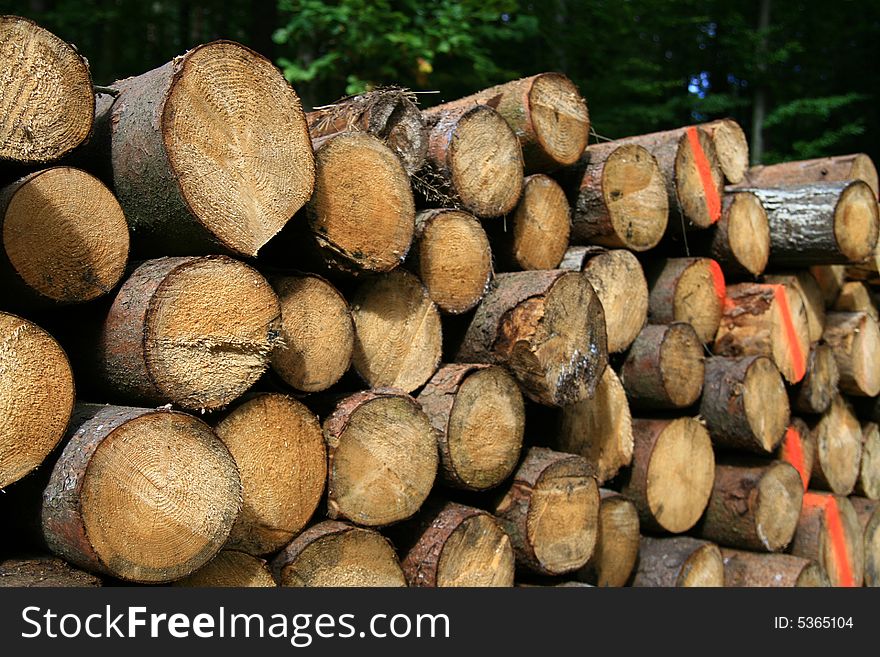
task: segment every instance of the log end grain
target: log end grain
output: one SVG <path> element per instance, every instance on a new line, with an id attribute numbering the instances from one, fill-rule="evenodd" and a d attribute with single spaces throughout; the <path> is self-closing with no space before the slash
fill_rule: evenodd
<path id="1" fill-rule="evenodd" d="M 748 144 L 745 134 L 739 124 L 731 119 L 723 119 L 712 124 L 711 133 L 718 159 L 719 165 L 726 179 L 733 184 L 741 183 L 748 168 L 749 160 L 749 151 Z"/>
<path id="2" fill-rule="evenodd" d="M 545 270 L 557 268 L 565 253 L 570 236 L 571 222 L 568 202 L 562 188 L 551 178 L 541 173 L 525 178 L 522 197 L 513 213 L 508 219 L 506 230 L 511 232 L 509 253 L 505 254 L 519 270 Z"/>
<path id="3" fill-rule="evenodd" d="M 752 433 L 766 452 L 772 452 L 779 444 L 783 437 L 790 418 L 790 412 L 785 384 L 777 368 L 769 358 L 756 358 L 749 367 L 743 380 L 743 391 L 745 416 Z"/>
<path id="4" fill-rule="evenodd" d="M 841 252 L 850 262 L 861 262 L 873 254 L 880 232 L 880 219 L 876 194 L 865 181 L 854 181 L 841 193 L 834 209 L 833 227 L 834 237 Z"/>
<path id="5" fill-rule="evenodd" d="M 756 488 L 755 507 L 755 529 L 758 537 L 765 549 L 774 552 L 782 550 L 791 542 L 798 524 L 804 491 L 800 475 L 792 465 L 784 462 L 776 462 L 767 468 L 761 477 Z"/>
<path id="6" fill-rule="evenodd" d="M 598 538 L 594 553 L 586 565 L 577 574 L 577 578 L 600 587 L 624 587 L 632 575 L 638 557 L 640 533 L 640 526 L 638 513 L 632 502 L 621 496 L 615 494 L 607 495 L 601 490 L 603 497 L 600 505 Z"/>
<path id="7" fill-rule="evenodd" d="M 586 147 L 589 135 L 590 122 L 586 103 L 580 94 L 575 84 L 564 75 L 557 73 L 547 73 L 536 76 L 529 91 L 528 98 L 529 111 L 535 139 L 544 157 L 535 162 L 530 157 L 530 170 L 535 170 L 541 166 L 554 168 L 575 163 L 581 155 Z M 524 146 L 525 152 L 530 150 L 528 146 Z"/>
<path id="8" fill-rule="evenodd" d="M 856 492 L 865 497 L 872 500 L 880 500 L 880 429 L 876 423 L 868 422 L 863 425 L 862 434 L 863 440 L 860 473 L 856 485 Z"/>
<path id="9" fill-rule="evenodd" d="M 823 336 L 824 341 L 831 346 L 839 371 L 839 386 L 842 392 L 865 397 L 873 397 L 880 393 L 880 324 L 867 313 L 832 312 L 826 315 L 826 324 Z"/>
<path id="10" fill-rule="evenodd" d="M 878 185 L 878 173 L 871 157 L 863 153 L 859 153 L 854 155 L 850 172 L 851 178 L 864 181 L 867 183 L 876 197 L 880 189 L 880 185 Z"/>
<path id="11" fill-rule="evenodd" d="M 729 205 L 725 202 L 725 209 L 711 248 L 713 257 L 726 265 L 730 265 L 743 270 L 754 276 L 760 275 L 766 267 L 770 256 L 770 227 L 765 210 L 757 196 L 748 192 L 741 192 L 730 195 Z"/>
<path id="12" fill-rule="evenodd" d="M 691 127 L 686 130 L 679 140 L 674 163 L 674 179 L 675 195 L 683 217 L 695 228 L 705 228 L 717 222 L 721 216 L 721 196 L 723 188 L 723 176 L 714 144 L 704 129 L 697 127 Z"/>
<path id="13" fill-rule="evenodd" d="M 655 538 L 643 536 L 640 543 L 638 568 L 633 581 L 634 587 L 720 587 L 724 585 L 724 570 L 721 552 L 717 545 L 709 542 L 689 537 Z"/>
<path id="14" fill-rule="evenodd" d="M 704 351 L 699 336 L 690 324 L 682 322 L 674 322 L 665 330 L 659 350 L 659 371 L 663 388 L 663 395 L 674 408 L 683 408 L 694 404 L 702 393 L 704 368 Z"/>
<path id="15" fill-rule="evenodd" d="M 786 430 L 784 437 L 778 449 L 777 458 L 791 464 L 797 471 L 800 476 L 804 491 L 808 489 L 816 453 L 816 441 L 814 435 L 804 421 L 797 418 L 792 418 L 792 422 Z"/>
<path id="16" fill-rule="evenodd" d="M 624 351 L 632 344 L 645 324 L 648 312 L 648 285 L 641 265 L 635 256 L 628 250 L 619 249 L 605 252 L 591 257 L 583 267 L 583 271 L 601 301 L 605 316 L 607 336 L 607 345 L 609 353 L 616 353 Z"/>
<path id="17" fill-rule="evenodd" d="M 652 323 L 665 324 L 674 321 L 686 322 L 692 325 L 700 339 L 705 343 L 712 341 L 716 336 L 725 306 L 726 286 L 722 270 L 717 262 L 708 258 L 672 258 L 665 261 L 659 275 L 652 285 L 649 300 L 649 318 Z"/>
<path id="18" fill-rule="evenodd" d="M 803 506 L 797 530 L 790 550 L 793 555 L 815 560 L 823 570 L 832 586 L 857 587 L 862 585 L 864 574 L 864 539 L 863 530 L 852 503 L 846 497 L 809 491 L 804 495 Z"/>
<path id="19" fill-rule="evenodd" d="M 833 349 L 828 344 L 818 343 L 811 347 L 806 376 L 792 392 L 791 401 L 792 408 L 798 412 L 810 414 L 821 414 L 826 412 L 830 406 L 833 399 L 837 394 L 840 374 Z"/>
<path id="20" fill-rule="evenodd" d="M 207 564 L 187 577 L 176 581 L 173 585 L 183 587 L 227 587 L 246 588 L 255 587 L 264 588 L 277 586 L 267 565 L 264 561 L 247 553 L 225 548 Z"/>

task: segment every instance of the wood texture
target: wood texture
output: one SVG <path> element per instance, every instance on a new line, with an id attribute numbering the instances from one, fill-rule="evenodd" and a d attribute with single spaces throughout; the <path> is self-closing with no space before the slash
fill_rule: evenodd
<path id="1" fill-rule="evenodd" d="M 717 545 L 709 542 L 689 537 L 655 538 L 643 536 L 640 542 L 638 568 L 633 580 L 634 587 L 720 587 L 724 585 L 724 571 L 721 553 Z"/>
<path id="2" fill-rule="evenodd" d="M 666 324 L 676 321 L 686 322 L 691 324 L 702 342 L 711 342 L 717 332 L 724 308 L 726 287 L 723 274 L 717 262 L 707 258 L 670 258 L 663 262 L 659 275 L 651 282 L 649 302 L 649 321 L 654 324 Z"/>

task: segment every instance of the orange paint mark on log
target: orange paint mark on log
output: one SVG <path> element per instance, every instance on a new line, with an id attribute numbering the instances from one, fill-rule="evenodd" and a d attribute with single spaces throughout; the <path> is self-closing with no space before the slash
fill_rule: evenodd
<path id="1" fill-rule="evenodd" d="M 796 427 L 792 425 L 787 428 L 783 444 L 782 453 L 782 458 L 793 466 L 798 472 L 802 480 L 805 492 L 807 490 L 810 476 L 810 473 L 806 471 L 801 437 Z"/>
<path id="2" fill-rule="evenodd" d="M 726 299 L 726 285 L 723 273 L 719 264 L 714 260 L 709 260 L 712 279 L 716 295 L 720 299 Z"/>
<path id="3" fill-rule="evenodd" d="M 795 331 L 790 308 L 784 286 L 780 284 L 771 286 L 774 288 L 774 298 L 779 307 L 785 336 L 790 358 L 792 360 L 794 371 L 794 379 L 793 383 L 800 381 L 804 376 L 806 372 L 806 359 Z"/>
<path id="4" fill-rule="evenodd" d="M 832 496 L 827 496 L 825 507 L 825 517 L 832 543 L 832 555 L 840 578 L 841 586 L 846 587 L 856 587 L 848 553 L 846 539 L 838 505 L 836 499 Z"/>
<path id="5" fill-rule="evenodd" d="M 707 158 L 703 150 L 699 140 L 699 136 L 695 125 L 687 128 L 686 132 L 689 144 L 704 192 L 707 208 L 711 223 L 716 223 L 721 216 L 721 199 L 718 190 L 713 181 L 711 169 Z"/>

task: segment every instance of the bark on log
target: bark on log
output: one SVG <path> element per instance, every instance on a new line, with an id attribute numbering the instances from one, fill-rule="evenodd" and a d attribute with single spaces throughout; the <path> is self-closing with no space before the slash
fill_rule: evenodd
<path id="1" fill-rule="evenodd" d="M 718 329 L 724 307 L 725 293 L 726 288 L 722 271 L 717 262 L 707 258 L 671 258 L 662 263 L 662 269 L 650 286 L 649 309 L 649 321 L 654 324 L 666 324 L 676 321 L 686 322 L 692 325 L 702 342 L 707 343 L 712 341 Z"/>
<path id="2" fill-rule="evenodd" d="M 817 452 L 817 444 L 816 437 L 803 420 L 793 417 L 789 426 L 786 430 L 785 435 L 776 452 L 775 457 L 790 464 L 798 471 L 805 492 L 808 488 Z"/>
<path id="3" fill-rule="evenodd" d="M 706 232 L 708 245 L 705 250 L 712 258 L 719 262 L 726 273 L 739 276 L 759 276 L 766 268 L 770 255 L 770 229 L 766 213 L 758 197 L 749 192 L 726 193 L 722 200 L 722 210 L 721 217 L 715 227 Z"/>
<path id="4" fill-rule="evenodd" d="M 766 284 L 781 284 L 798 292 L 801 296 L 807 320 L 809 339 L 812 344 L 821 339 L 825 328 L 826 318 L 825 305 L 821 289 L 812 274 L 807 270 L 800 271 L 784 274 L 776 274 L 763 277 Z"/>
<path id="5" fill-rule="evenodd" d="M 841 182 L 853 180 L 862 180 L 868 184 L 876 196 L 878 192 L 878 178 L 877 171 L 870 157 L 861 153 L 808 160 L 783 162 L 773 165 L 757 166 L 750 168 L 747 172 L 741 186 L 768 187 L 775 187 L 824 182 Z"/>
<path id="6" fill-rule="evenodd" d="M 265 561 L 248 553 L 226 548 L 219 553 L 213 559 L 200 569 L 185 578 L 176 581 L 173 585 L 183 587 L 229 587 L 244 588 L 257 587 L 261 588 L 277 586 Z"/>
<path id="7" fill-rule="evenodd" d="M 874 500 L 880 499 L 880 428 L 877 423 L 869 422 L 862 425 L 862 444 L 860 473 L 856 483 L 855 494 Z"/>
<path id="8" fill-rule="evenodd" d="M 811 479 L 811 487 L 823 490 L 829 490 L 840 495 L 850 495 L 858 478 L 861 459 L 862 435 L 861 426 L 850 405 L 842 396 L 836 396 L 829 409 L 821 418 L 813 430 L 817 445 L 817 455 L 814 461 Z"/>
<path id="9" fill-rule="evenodd" d="M 38 557 L 36 558 L 11 558 L 0 561 L 0 588 L 9 587 L 27 588 L 40 587 L 70 587 L 81 588 L 102 586 L 102 580 L 93 574 L 77 569 L 60 559 L 53 557 Z"/>
<path id="10" fill-rule="evenodd" d="M 643 536 L 640 543 L 638 568 L 633 581 L 633 587 L 724 587 L 724 571 L 721 553 L 717 545 L 709 542 L 689 537 L 654 538 Z"/>
<path id="11" fill-rule="evenodd" d="M 811 346 L 805 376 L 800 383 L 791 390 L 790 398 L 792 410 L 807 414 L 821 414 L 826 412 L 830 406 L 833 399 L 838 393 L 838 387 L 840 374 L 835 355 L 831 347 L 823 343 L 816 343 Z"/>
<path id="12" fill-rule="evenodd" d="M 640 540 L 638 513 L 633 503 L 624 497 L 612 491 L 600 489 L 599 527 L 596 546 L 593 555 L 584 567 L 576 573 L 576 579 L 600 587 L 621 587 L 626 585 L 632 575 L 638 556 Z"/>
<path id="13" fill-rule="evenodd" d="M 747 139 L 740 125 L 734 119 L 726 118 L 707 123 L 699 126 L 707 132 L 713 142 L 717 156 L 719 165 L 726 180 L 733 184 L 741 183 L 748 169 L 749 159 L 749 151 Z"/>
<path id="14" fill-rule="evenodd" d="M 826 575 L 822 569 L 815 561 L 787 554 L 769 553 L 759 553 L 723 548 L 721 549 L 724 567 L 724 587 L 781 587 L 785 588 L 802 587 L 828 587 L 829 583 Z"/>
<path id="15" fill-rule="evenodd" d="M 864 549 L 863 532 L 853 505 L 848 498 L 836 495 L 809 491 L 804 495 L 803 506 L 796 533 L 790 548 L 791 554 L 816 561 L 826 574 L 831 586 L 840 587 L 858 587 L 862 585 L 864 574 Z"/>
<path id="16" fill-rule="evenodd" d="M 880 587 L 880 502 L 852 496 L 850 500 L 857 515 L 859 523 L 863 530 L 864 540 L 865 565 L 864 572 L 864 585 L 870 587 Z"/>
<path id="17" fill-rule="evenodd" d="M 874 397 L 880 394 L 880 329 L 877 322 L 866 313 L 829 312 L 826 317 L 826 326 L 822 338 L 831 348 L 839 369 L 839 386 L 841 391 L 856 396 Z"/>

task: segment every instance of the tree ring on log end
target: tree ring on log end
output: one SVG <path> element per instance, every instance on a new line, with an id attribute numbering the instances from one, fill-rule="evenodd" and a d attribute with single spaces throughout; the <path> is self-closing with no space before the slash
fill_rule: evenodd
<path id="1" fill-rule="evenodd" d="M 480 513 L 467 518 L 458 525 L 443 545 L 438 561 L 436 583 L 437 587 L 510 587 L 514 584 L 515 556 L 509 537 L 496 520 L 490 514 Z"/>
<path id="2" fill-rule="evenodd" d="M 723 119 L 713 126 L 712 136 L 721 169 L 726 179 L 733 184 L 741 183 L 749 166 L 749 153 L 747 139 L 741 127 L 735 120 Z"/>
<path id="3" fill-rule="evenodd" d="M 746 192 L 734 194 L 727 220 L 728 242 L 732 254 L 736 261 L 750 273 L 756 276 L 760 275 L 766 267 L 770 256 L 770 230 L 765 209 L 756 195 Z"/>
<path id="4" fill-rule="evenodd" d="M 696 402 L 702 392 L 704 375 L 704 349 L 699 337 L 691 325 L 685 322 L 673 322 L 664 334 L 660 348 L 660 368 L 663 386 L 671 404 L 677 408 L 684 408 Z"/>
<path id="5" fill-rule="evenodd" d="M 880 230 L 880 220 L 876 195 L 865 181 L 854 181 L 841 193 L 834 211 L 834 236 L 842 254 L 851 262 L 861 262 L 873 253 L 878 239 L 878 230 Z"/>
<path id="6" fill-rule="evenodd" d="M 532 126 L 537 140 L 545 152 L 560 166 L 575 164 L 587 146 L 590 124 L 587 106 L 574 83 L 562 74 L 549 73 L 537 76 L 529 91 L 529 106 Z"/>
<path id="7" fill-rule="evenodd" d="M 743 406 L 749 427 L 752 433 L 759 441 L 764 450 L 768 453 L 772 452 L 782 440 L 789 418 L 789 403 L 784 381 L 778 369 L 770 358 L 758 357 L 749 366 L 743 379 Z"/>
<path id="8" fill-rule="evenodd" d="M 526 179 L 523 195 L 514 212 L 512 223 L 512 247 L 513 259 L 519 267 L 525 270 L 544 270 L 556 268 L 560 263 L 568 246 L 571 225 L 570 210 L 564 191 L 552 178 L 542 174 L 537 174 Z"/>
<path id="9" fill-rule="evenodd" d="M 711 342 L 714 338 L 721 320 L 724 302 L 723 277 L 716 262 L 705 257 L 694 260 L 681 275 L 675 289 L 673 301 L 673 316 L 675 320 L 690 323 L 703 343 Z"/>
<path id="10" fill-rule="evenodd" d="M 674 166 L 675 176 L 674 180 L 676 196 L 685 220 L 689 220 L 695 227 L 705 228 L 713 224 L 720 217 L 720 199 L 723 188 L 723 178 L 713 142 L 704 129 L 694 128 L 702 157 L 696 154 L 690 138 L 686 133 L 680 138 L 676 154 Z"/>
<path id="11" fill-rule="evenodd" d="M 602 192 L 614 233 L 621 245 L 636 251 L 646 251 L 656 246 L 666 231 L 668 220 L 668 198 L 662 172 L 655 158 L 644 148 L 635 144 L 627 144 L 618 148 L 608 156 L 602 171 Z"/>
<path id="12" fill-rule="evenodd" d="M 682 567 L 676 585 L 680 587 L 724 587 L 724 573 L 723 560 L 719 548 L 712 543 L 700 546 L 687 558 Z"/>
<path id="13" fill-rule="evenodd" d="M 774 552 L 784 549 L 790 542 L 796 530 L 800 514 L 804 489 L 800 476 L 793 466 L 784 462 L 777 462 L 768 467 L 758 483 L 755 504 L 755 526 L 757 535 L 767 549 Z"/>

